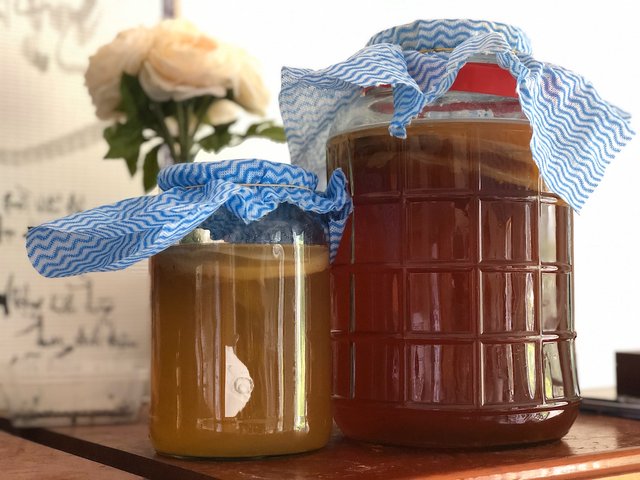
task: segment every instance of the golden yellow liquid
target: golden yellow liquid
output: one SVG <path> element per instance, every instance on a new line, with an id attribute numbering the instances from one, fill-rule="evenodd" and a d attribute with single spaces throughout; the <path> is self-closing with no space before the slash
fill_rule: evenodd
<path id="1" fill-rule="evenodd" d="M 150 434 L 154 448 L 160 453 L 178 456 L 213 457 L 259 456 L 300 452 L 321 448 L 328 440 L 332 424 L 331 405 L 330 308 L 327 247 L 321 246 L 263 244 L 176 245 L 152 258 L 152 356 Z M 237 399 L 230 403 L 227 395 L 234 387 L 238 361 L 246 368 L 241 380 L 245 386 L 252 382 L 253 389 L 245 406 Z M 236 362 L 235 373 L 230 373 L 229 363 Z M 239 408 L 239 412 L 229 411 L 229 405 Z"/>

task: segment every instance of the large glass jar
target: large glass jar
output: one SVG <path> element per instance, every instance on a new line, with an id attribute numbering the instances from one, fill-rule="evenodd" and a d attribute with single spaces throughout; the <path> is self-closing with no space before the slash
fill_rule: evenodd
<path id="1" fill-rule="evenodd" d="M 204 457 L 234 457 L 282 454 L 312 450 L 324 446 L 328 440 L 332 424 L 330 403 L 331 371 L 329 320 L 329 279 L 327 242 L 321 217 L 284 202 L 276 210 L 257 221 L 246 225 L 240 222 L 237 230 L 226 236 L 226 242 L 211 241 L 208 230 L 197 229 L 180 243 L 151 258 L 152 292 L 152 359 L 150 429 L 152 443 L 159 453 L 177 456 Z"/>
<path id="2" fill-rule="evenodd" d="M 572 226 L 572 211 L 564 201 L 545 187 L 530 153 L 531 129 L 514 95 L 506 96 L 450 91 L 434 105 L 429 106 L 408 126 L 406 139 L 391 138 L 387 129 L 393 110 L 391 89 L 379 86 L 364 93 L 337 121 L 327 146 L 329 171 L 340 167 L 347 173 L 355 210 L 332 270 L 334 382 L 333 387 L 335 419 L 344 434 L 358 439 L 393 444 L 445 447 L 487 446 L 535 442 L 560 438 L 566 433 L 577 415 L 579 400 L 574 357 Z"/>

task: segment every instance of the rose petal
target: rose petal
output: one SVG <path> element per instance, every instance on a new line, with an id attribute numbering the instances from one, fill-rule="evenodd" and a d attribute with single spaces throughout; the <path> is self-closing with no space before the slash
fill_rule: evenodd
<path id="1" fill-rule="evenodd" d="M 227 99 L 221 99 L 213 102 L 213 103 L 209 108 L 206 115 L 210 124 L 214 126 L 232 123 L 238 119 L 242 112 L 242 108 L 236 103 Z"/>

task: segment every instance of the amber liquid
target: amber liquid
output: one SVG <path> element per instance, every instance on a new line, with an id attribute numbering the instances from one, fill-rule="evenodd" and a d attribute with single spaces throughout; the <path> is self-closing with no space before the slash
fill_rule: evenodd
<path id="1" fill-rule="evenodd" d="M 214 457 L 258 456 L 299 452 L 321 448 L 328 440 L 332 424 L 328 256 L 327 248 L 319 246 L 206 244 L 174 246 L 152 258 L 152 358 L 150 432 L 153 445 L 158 452 L 175 456 Z"/>
<path id="2" fill-rule="evenodd" d="M 354 202 L 354 213 L 332 270 L 334 380 L 333 385 L 335 420 L 346 436 L 383 443 L 440 447 L 470 447 L 516 444 L 558 439 L 566 433 L 576 417 L 579 401 L 575 369 L 572 294 L 572 214 L 569 206 L 545 188 L 529 150 L 531 131 L 526 123 L 514 121 L 431 121 L 412 125 L 405 140 L 390 137 L 386 126 L 361 130 L 334 137 L 328 144 L 328 170 L 340 167 L 347 173 Z"/>

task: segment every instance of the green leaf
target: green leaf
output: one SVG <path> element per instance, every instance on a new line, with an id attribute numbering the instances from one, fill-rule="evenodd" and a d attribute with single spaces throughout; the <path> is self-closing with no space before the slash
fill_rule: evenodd
<path id="1" fill-rule="evenodd" d="M 236 146 L 246 139 L 251 137 L 266 138 L 278 142 L 282 142 L 286 141 L 284 130 L 281 126 L 277 125 L 272 121 L 266 121 L 250 125 L 244 134 L 237 134 L 229 131 L 233 124 L 221 125 L 215 127 L 215 131 L 211 134 L 199 140 L 200 146 L 205 150 L 217 153 L 224 148 L 230 146 Z"/>
<path id="2" fill-rule="evenodd" d="M 216 97 L 209 95 L 205 95 L 198 97 L 192 98 L 194 114 L 198 120 L 205 114 L 207 110 L 216 99 Z"/>
<path id="3" fill-rule="evenodd" d="M 141 144 L 145 142 L 142 127 L 135 122 L 129 121 L 125 123 L 117 123 L 105 129 L 103 135 L 109 146 L 109 149 L 105 155 L 104 159 L 115 159 L 120 158 L 124 159 L 127 165 L 129 172 L 132 176 L 136 173 Z"/>
<path id="4" fill-rule="evenodd" d="M 260 122 L 262 123 L 258 123 L 250 125 L 246 132 L 245 131 L 244 137 L 254 136 L 257 134 L 258 130 L 265 122 Z"/>
<path id="5" fill-rule="evenodd" d="M 137 77 L 124 73 L 121 79 L 120 86 L 121 102 L 118 109 L 124 113 L 128 120 L 148 126 L 156 125 L 157 120 L 150 109 L 151 100 L 143 89 Z"/>
<path id="6" fill-rule="evenodd" d="M 274 126 L 261 130 L 257 136 L 269 139 L 273 141 L 282 143 L 286 141 L 285 133 L 283 127 L 277 126 Z"/>
<path id="7" fill-rule="evenodd" d="M 151 149 L 145 156 L 143 166 L 143 186 L 146 193 L 155 187 L 158 173 L 159 173 L 158 152 L 162 145 L 163 144 L 158 144 Z"/>
<path id="8" fill-rule="evenodd" d="M 272 121 L 266 121 L 254 124 L 249 127 L 244 135 L 242 135 L 243 139 L 253 137 L 266 138 L 278 142 L 286 142 L 286 136 L 283 127 L 277 125 Z"/>
<path id="9" fill-rule="evenodd" d="M 232 146 L 238 143 L 238 139 L 237 135 L 231 133 L 229 130 L 230 125 L 222 125 L 216 127 L 213 133 L 200 139 L 199 142 L 201 147 L 206 151 L 212 151 L 217 153 L 227 146 Z"/>
<path id="10" fill-rule="evenodd" d="M 132 122 L 118 123 L 104 129 L 103 135 L 109 146 L 109 149 L 104 158 L 123 158 L 139 151 L 140 145 L 146 141 L 141 126 Z"/>

